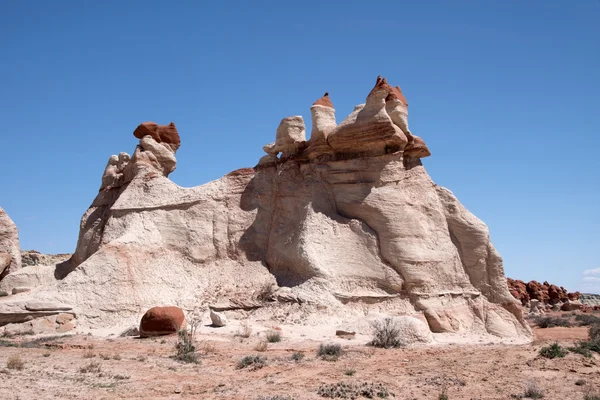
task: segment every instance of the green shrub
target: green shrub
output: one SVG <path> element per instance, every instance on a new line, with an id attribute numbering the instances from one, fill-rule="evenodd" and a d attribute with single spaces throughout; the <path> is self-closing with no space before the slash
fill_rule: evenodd
<path id="1" fill-rule="evenodd" d="M 304 358 L 304 354 L 305 353 L 297 351 L 299 352 L 294 352 L 290 358 L 294 361 L 300 361 Z"/>
<path id="2" fill-rule="evenodd" d="M 596 315 L 582 314 L 578 314 L 575 316 L 575 320 L 578 321 L 580 326 L 587 326 L 591 325 L 600 324 L 600 317 L 594 316 Z"/>
<path id="3" fill-rule="evenodd" d="M 568 350 L 574 353 L 580 354 L 584 356 L 586 358 L 591 358 L 592 356 L 588 344 L 590 343 L 586 342 L 580 342 L 575 345 L 577 346 L 569 347 L 568 346 Z"/>
<path id="4" fill-rule="evenodd" d="M 549 346 L 543 347 L 542 347 L 539 352 L 540 356 L 551 359 L 564 357 L 567 353 L 567 350 L 562 347 L 557 343 L 555 343 Z"/>
<path id="5" fill-rule="evenodd" d="M 339 344 L 320 344 L 320 345 L 317 351 L 317 356 L 325 360 L 330 361 L 336 361 L 341 356 L 342 352 L 341 345 Z"/>
<path id="6" fill-rule="evenodd" d="M 585 341 L 581 341 L 576 344 L 576 346 L 567 349 L 575 353 L 581 354 L 588 358 L 592 356 L 590 352 L 595 352 L 600 353 L 600 342 Z"/>
<path id="7" fill-rule="evenodd" d="M 588 329 L 588 336 L 590 341 L 596 343 L 600 346 L 600 322 L 596 324 L 590 325 Z"/>

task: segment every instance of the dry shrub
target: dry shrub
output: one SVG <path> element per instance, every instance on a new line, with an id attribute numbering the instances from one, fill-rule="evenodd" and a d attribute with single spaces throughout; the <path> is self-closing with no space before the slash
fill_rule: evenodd
<path id="1" fill-rule="evenodd" d="M 85 366 L 80 368 L 79 371 L 81 373 L 100 373 L 101 371 L 101 366 L 99 362 L 93 361 L 91 362 Z"/>
<path id="2" fill-rule="evenodd" d="M 325 360 L 330 361 L 336 361 L 342 354 L 341 344 L 320 344 L 320 345 L 317 351 L 317 356 Z"/>
<path id="3" fill-rule="evenodd" d="M 532 381 L 531 381 L 526 384 L 525 389 L 523 396 L 524 398 L 539 399 L 543 398 L 544 396 L 542 389 L 540 388 L 536 382 Z"/>
<path id="4" fill-rule="evenodd" d="M 18 355 L 14 355 L 10 357 L 9 357 L 7 361 L 6 366 L 8 369 L 21 370 L 24 368 L 24 361 Z"/>
<path id="5" fill-rule="evenodd" d="M 268 282 L 264 282 L 258 290 L 256 296 L 256 297 L 259 301 L 264 302 L 270 301 L 273 299 L 273 295 L 275 291 L 275 287 L 272 283 Z"/>
<path id="6" fill-rule="evenodd" d="M 584 393 L 584 400 L 600 400 L 600 389 L 589 386 L 588 386 Z"/>
<path id="7" fill-rule="evenodd" d="M 569 327 L 573 325 L 568 319 L 557 317 L 545 316 L 543 317 L 537 317 L 534 321 L 539 328 L 565 327 Z"/>
<path id="8" fill-rule="evenodd" d="M 189 323 L 189 330 L 182 330 L 178 331 L 178 339 L 175 345 L 176 352 L 175 359 L 188 363 L 199 363 L 198 355 L 196 353 L 196 332 L 200 324 L 200 319 L 192 318 Z"/>
<path id="9" fill-rule="evenodd" d="M 275 343 L 280 342 L 282 337 L 281 332 L 277 331 L 279 330 L 272 329 L 266 332 L 266 338 L 269 343 Z"/>
<path id="10" fill-rule="evenodd" d="M 95 356 L 95 354 L 91 351 L 87 351 L 89 352 L 84 353 L 83 358 L 94 358 Z"/>
<path id="11" fill-rule="evenodd" d="M 268 344 L 266 341 L 262 340 L 260 340 L 256 345 L 254 348 L 255 351 L 258 351 L 263 352 L 267 350 Z"/>
<path id="12" fill-rule="evenodd" d="M 236 335 L 244 338 L 248 338 L 251 336 L 252 332 L 252 328 L 248 320 L 246 320 L 241 323 L 237 333 Z"/>
<path id="13" fill-rule="evenodd" d="M 248 367 L 252 370 L 259 369 L 266 365 L 266 358 L 262 356 L 258 355 L 248 355 L 239 360 L 236 367 L 238 369 L 242 369 Z"/>
<path id="14" fill-rule="evenodd" d="M 589 339 L 590 341 L 599 345 L 600 345 L 600 322 L 590 326 L 588 329 L 588 333 Z"/>
<path id="15" fill-rule="evenodd" d="M 382 321 L 377 321 L 372 324 L 373 332 L 373 339 L 369 344 L 374 347 L 389 348 L 395 348 L 404 346 L 404 343 L 400 340 L 401 332 L 396 322 L 391 318 L 386 318 Z"/>
<path id="16" fill-rule="evenodd" d="M 371 399 L 376 398 L 387 398 L 391 396 L 394 397 L 394 394 L 389 391 L 386 386 L 380 383 L 371 383 L 365 382 L 361 384 L 343 382 L 339 382 L 335 384 L 324 384 L 319 387 L 317 393 L 320 397 L 331 398 L 356 399 L 360 397 L 363 397 Z"/>

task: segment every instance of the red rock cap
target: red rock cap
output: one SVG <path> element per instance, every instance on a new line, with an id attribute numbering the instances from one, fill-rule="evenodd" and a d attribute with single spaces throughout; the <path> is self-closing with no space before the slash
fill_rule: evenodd
<path id="1" fill-rule="evenodd" d="M 329 97 L 329 94 L 326 92 L 323 97 L 320 98 L 312 104 L 315 105 L 325 106 L 327 107 L 334 108 L 334 107 Z"/>
<path id="2" fill-rule="evenodd" d="M 396 88 L 391 88 L 386 98 L 386 102 L 392 100 L 397 100 L 401 101 L 404 105 L 408 106 L 408 103 L 399 86 L 394 87 Z"/>
<path id="3" fill-rule="evenodd" d="M 168 125 L 159 125 L 153 122 L 144 122 L 135 129 L 133 133 L 136 138 L 140 139 L 145 136 L 150 135 L 155 140 L 160 143 L 168 143 L 175 151 L 180 145 L 180 137 L 174 123 L 172 122 Z"/>

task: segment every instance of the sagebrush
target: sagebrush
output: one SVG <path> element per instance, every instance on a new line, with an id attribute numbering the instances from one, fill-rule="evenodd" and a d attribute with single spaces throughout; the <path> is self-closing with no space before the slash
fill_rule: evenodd
<path id="1" fill-rule="evenodd" d="M 405 346 L 401 338 L 401 331 L 396 321 L 391 318 L 386 318 L 382 321 L 377 321 L 372 323 L 373 334 L 373 338 L 369 344 L 374 347 L 389 348 L 395 348 Z"/>
<path id="2" fill-rule="evenodd" d="M 320 344 L 320 345 L 317 351 L 317 356 L 325 360 L 332 361 L 336 361 L 342 354 L 342 349 L 340 344 Z"/>

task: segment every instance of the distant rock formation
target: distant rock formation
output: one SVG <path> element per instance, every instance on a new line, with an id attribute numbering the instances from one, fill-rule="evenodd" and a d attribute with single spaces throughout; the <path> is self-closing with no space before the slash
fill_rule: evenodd
<path id="1" fill-rule="evenodd" d="M 61 263 L 69 259 L 73 254 L 43 254 L 38 251 L 34 250 L 22 250 L 21 253 L 22 263 L 22 267 L 41 265 L 45 266 L 54 265 Z"/>
<path id="2" fill-rule="evenodd" d="M 527 283 L 521 280 L 516 280 L 509 278 L 507 278 L 508 287 L 512 296 L 518 300 L 524 305 L 526 305 L 533 299 L 545 304 L 553 304 L 563 303 L 569 301 L 575 301 L 580 299 L 580 292 L 568 292 L 564 287 L 551 284 L 546 281 L 542 283 L 533 280 Z"/>
<path id="3" fill-rule="evenodd" d="M 582 293 L 580 295 L 580 299 L 579 299 L 582 303 L 595 309 L 600 309 L 600 294 Z"/>
<path id="4" fill-rule="evenodd" d="M 18 230 L 16 226 L 5 211 L 0 206 L 0 280 L 10 273 L 17 271 L 21 266 L 21 257 L 19 241 Z"/>
<path id="5" fill-rule="evenodd" d="M 132 157 L 112 156 L 103 175 L 101 190 L 82 219 L 78 244 L 68 269 L 54 272 L 58 282 L 22 295 L 22 302 L 32 299 L 72 304 L 81 325 L 92 328 L 132 325 L 148 307 L 172 303 L 188 311 L 203 307 L 217 311 L 237 309 L 251 310 L 262 308 L 281 322 L 312 324 L 336 321 L 353 321 L 371 312 L 415 316 L 425 322 L 431 332 L 475 333 L 525 340 L 532 336 L 518 303 L 509 292 L 500 256 L 491 243 L 487 226 L 461 205 L 452 192 L 433 183 L 420 161 L 431 154 L 424 141 L 408 130 L 408 104 L 402 92 L 380 77 L 363 103 L 338 125 L 335 120 L 335 110 L 328 93 L 311 106 L 312 130 L 308 141 L 302 116 L 284 117 L 277 130 L 275 142 L 264 147 L 266 154 L 255 168 L 238 169 L 217 180 L 198 187 L 182 189 L 167 178 L 176 166 L 174 129 L 144 123 L 133 133 L 141 140 Z M 270 287 L 266 297 L 263 287 Z"/>

